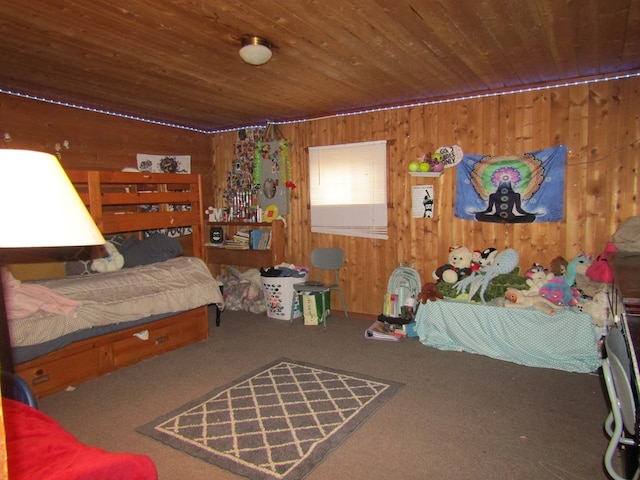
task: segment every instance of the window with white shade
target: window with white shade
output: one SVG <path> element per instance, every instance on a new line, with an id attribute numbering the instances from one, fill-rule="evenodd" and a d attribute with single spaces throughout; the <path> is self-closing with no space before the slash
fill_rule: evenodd
<path id="1" fill-rule="evenodd" d="M 368 142 L 316 147 L 309 147 L 311 232 L 375 238 L 387 239 L 387 150 L 386 141 Z"/>

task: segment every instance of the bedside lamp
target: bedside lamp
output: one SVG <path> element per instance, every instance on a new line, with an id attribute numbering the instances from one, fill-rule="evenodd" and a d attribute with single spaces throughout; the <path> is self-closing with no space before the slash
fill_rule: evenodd
<path id="1" fill-rule="evenodd" d="M 56 157 L 47 153 L 25 150 L 0 149 L 0 266 L 5 263 L 1 260 L 12 249 L 100 245 L 106 243 L 102 235 Z M 3 370 L 13 371 L 8 324 L 5 307 L 2 285 L 0 279 L 0 365 Z"/>

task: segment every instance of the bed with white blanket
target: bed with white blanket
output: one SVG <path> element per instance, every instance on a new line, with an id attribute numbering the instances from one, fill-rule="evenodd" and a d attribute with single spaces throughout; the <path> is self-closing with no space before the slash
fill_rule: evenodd
<path id="1" fill-rule="evenodd" d="M 420 304 L 416 316 L 416 331 L 422 344 L 439 349 L 470 352 L 529 366 L 585 373 L 597 370 L 601 364 L 598 348 L 599 333 L 592 323 L 590 315 L 567 308 L 558 311 L 552 316 L 534 309 L 509 309 L 497 305 L 473 303 L 446 298 Z"/>
<path id="2" fill-rule="evenodd" d="M 122 254 L 127 261 L 123 268 L 105 272 L 21 282 L 29 289 L 43 288 L 52 293 L 53 308 L 38 308 L 26 318 L 10 318 L 8 324 L 15 372 L 25 379 L 37 396 L 49 394 L 116 369 L 206 338 L 209 332 L 208 309 L 210 305 L 225 306 L 219 288 L 204 261 L 203 219 L 199 174 L 163 174 L 140 172 L 68 171 L 69 176 L 105 237 L 114 241 L 118 233 L 130 248 Z M 67 308 L 55 308 L 56 297 L 77 303 L 71 314 Z M 188 229 L 185 236 L 179 238 L 167 235 L 167 230 Z"/>

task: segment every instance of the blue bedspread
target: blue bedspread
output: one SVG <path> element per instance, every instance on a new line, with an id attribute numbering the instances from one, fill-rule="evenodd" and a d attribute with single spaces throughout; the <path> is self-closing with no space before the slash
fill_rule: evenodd
<path id="1" fill-rule="evenodd" d="M 443 350 L 458 350 L 479 354 L 528 366 L 550 368 L 574 372 L 593 372 L 601 366 L 597 345 L 597 334 L 589 315 L 567 309 L 558 311 L 555 315 L 548 315 L 532 308 L 516 309 L 444 299 L 419 305 L 416 317 L 416 330 L 422 344 Z"/>

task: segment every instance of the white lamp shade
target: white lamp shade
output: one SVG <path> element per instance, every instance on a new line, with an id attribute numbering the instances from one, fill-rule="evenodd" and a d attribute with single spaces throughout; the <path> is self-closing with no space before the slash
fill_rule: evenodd
<path id="1" fill-rule="evenodd" d="M 78 194 L 55 156 L 46 153 L 24 150 L 0 149 L 0 248 L 52 247 L 94 245 L 104 244 L 105 240 Z"/>
<path id="2" fill-rule="evenodd" d="M 264 45 L 252 43 L 244 46 L 240 49 L 239 53 L 241 57 L 246 63 L 257 66 L 267 63 L 271 59 L 272 55 L 271 49 Z"/>

